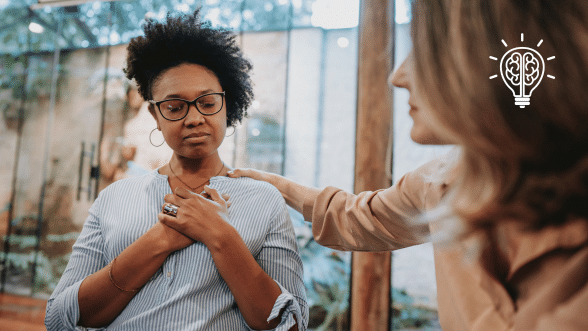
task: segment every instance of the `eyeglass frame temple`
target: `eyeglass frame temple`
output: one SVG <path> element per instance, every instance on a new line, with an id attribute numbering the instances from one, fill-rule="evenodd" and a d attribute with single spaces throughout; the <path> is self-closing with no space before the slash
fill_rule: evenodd
<path id="1" fill-rule="evenodd" d="M 224 105 L 224 100 L 226 96 L 225 90 L 222 92 L 213 92 L 205 94 L 199 96 L 195 99 L 191 101 L 186 100 L 179 98 L 175 98 L 163 100 L 157 102 L 153 100 L 148 100 L 148 103 L 157 106 L 160 113 L 163 118 L 169 121 L 177 121 L 181 120 L 185 118 L 189 112 L 190 105 L 194 105 L 198 112 L 204 116 L 209 116 L 214 115 L 221 111 Z M 186 102 L 188 105 L 188 109 L 185 114 L 181 118 L 177 119 L 169 119 L 164 116 L 160 108 L 160 104 L 166 101 L 170 101 L 171 100 L 180 100 Z M 210 114 L 205 114 L 200 111 L 196 103 L 196 100 L 207 95 L 222 95 L 221 102 L 222 102 L 221 106 L 217 112 Z"/>

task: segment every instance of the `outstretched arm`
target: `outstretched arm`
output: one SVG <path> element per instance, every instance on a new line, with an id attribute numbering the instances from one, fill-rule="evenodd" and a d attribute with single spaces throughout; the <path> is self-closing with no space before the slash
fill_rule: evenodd
<path id="1" fill-rule="evenodd" d="M 303 208 L 305 201 L 314 201 L 318 196 L 321 191 L 320 189 L 304 186 L 279 175 L 252 169 L 237 169 L 228 172 L 228 176 L 232 178 L 245 177 L 249 177 L 253 179 L 264 181 L 270 183 L 278 189 L 284 198 L 287 204 L 298 212 L 303 213 Z"/>
<path id="2" fill-rule="evenodd" d="M 332 187 L 328 187 L 322 190 L 306 187 L 278 175 L 250 169 L 237 169 L 229 173 L 229 177 L 239 177 L 244 176 L 268 182 L 276 187 L 284 197 L 288 205 L 302 213 L 306 221 L 312 222 L 314 239 L 321 245 L 340 250 L 385 251 L 397 249 L 421 243 L 425 240 L 429 232 L 428 227 L 412 221 L 416 215 L 437 205 L 452 181 L 453 167 L 456 158 L 453 151 L 444 156 L 436 159 L 405 175 L 392 187 L 376 191 L 368 191 L 354 194 Z"/>

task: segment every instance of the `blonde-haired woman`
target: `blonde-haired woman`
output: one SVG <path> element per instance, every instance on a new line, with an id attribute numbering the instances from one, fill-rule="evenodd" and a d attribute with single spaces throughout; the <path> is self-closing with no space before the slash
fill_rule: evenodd
<path id="1" fill-rule="evenodd" d="M 313 222 L 313 233 L 319 242 L 334 248 L 360 250 L 393 249 L 409 245 L 426 232 L 405 220 L 417 210 L 433 209 L 423 216 L 434 234 L 443 234 L 448 243 L 435 246 L 440 320 L 444 330 L 588 330 L 588 92 L 588 2 L 582 0 L 556 1 L 443 0 L 439 1 L 413 1 L 413 55 L 404 69 L 413 74 L 411 100 L 419 104 L 418 113 L 425 126 L 437 136 L 460 145 L 460 154 L 448 162 L 435 162 L 405 176 L 395 187 L 377 192 L 364 192 L 356 196 L 331 188 L 320 190 L 303 187 L 276 176 L 252 171 L 235 170 L 235 175 L 259 176 L 277 185 L 289 204 L 304 212 L 306 219 Z M 501 57 L 515 47 L 533 48 L 545 58 L 545 77 L 535 89 L 525 108 L 515 105 L 515 98 L 500 76 Z"/>

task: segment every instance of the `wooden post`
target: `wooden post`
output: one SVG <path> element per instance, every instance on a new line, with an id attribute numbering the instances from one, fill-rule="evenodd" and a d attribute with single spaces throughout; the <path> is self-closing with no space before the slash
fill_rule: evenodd
<path id="1" fill-rule="evenodd" d="M 392 104 L 391 91 L 387 84 L 387 77 L 392 69 L 393 29 L 393 0 L 362 0 L 360 9 L 358 83 L 355 176 L 354 189 L 356 193 L 368 190 L 375 190 L 389 187 L 391 183 L 386 165 L 392 161 L 387 156 L 389 138 L 392 128 Z M 354 252 L 352 260 L 351 295 L 351 331 L 389 331 L 390 324 L 391 252 L 376 253 Z"/>

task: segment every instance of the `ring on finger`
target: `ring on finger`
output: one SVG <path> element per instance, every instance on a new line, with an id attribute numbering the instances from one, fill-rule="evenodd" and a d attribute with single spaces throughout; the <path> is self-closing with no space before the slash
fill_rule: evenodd
<path id="1" fill-rule="evenodd" d="M 165 203 L 162 208 L 162 212 L 167 215 L 169 215 L 173 217 L 176 217 L 179 206 L 177 206 L 171 203 Z"/>

